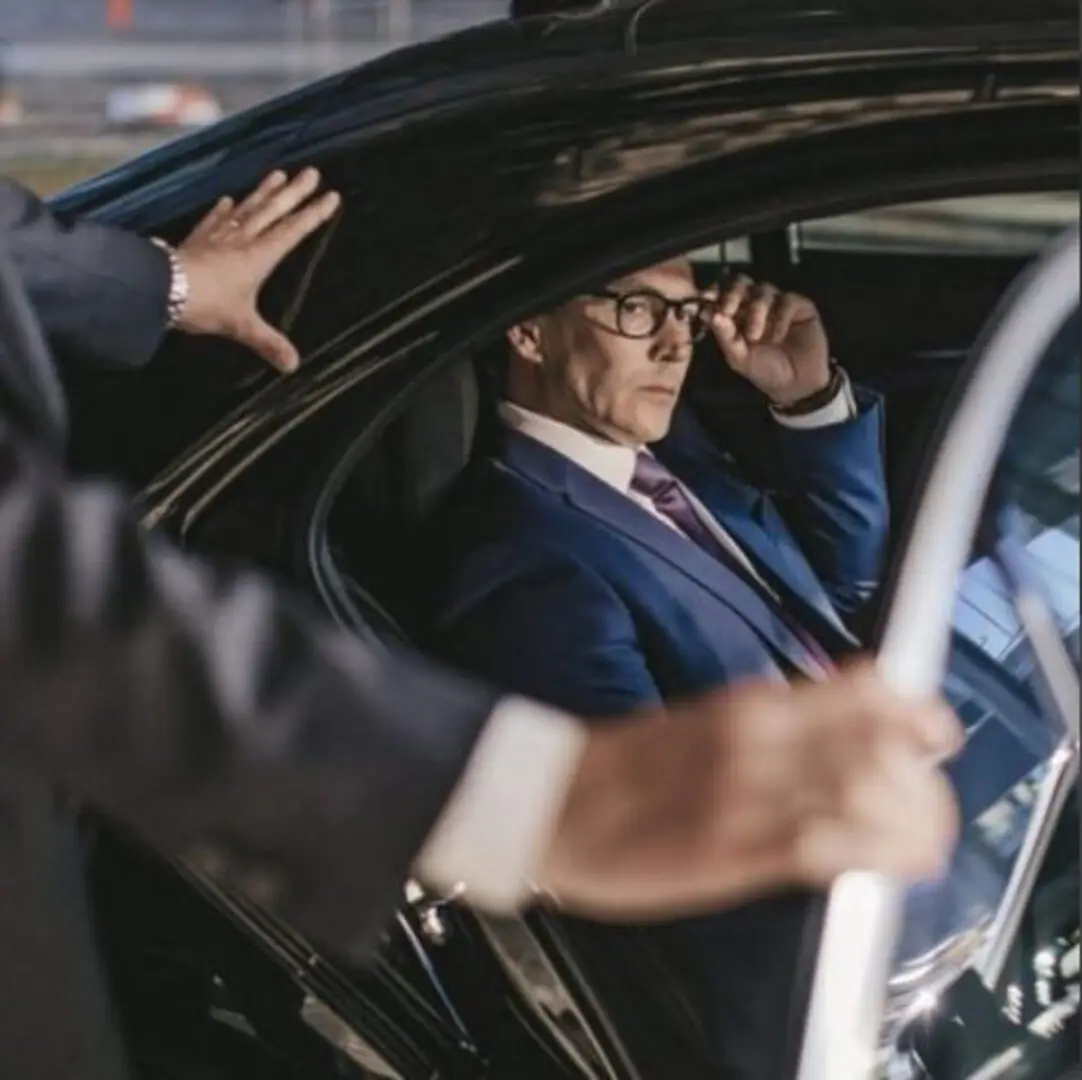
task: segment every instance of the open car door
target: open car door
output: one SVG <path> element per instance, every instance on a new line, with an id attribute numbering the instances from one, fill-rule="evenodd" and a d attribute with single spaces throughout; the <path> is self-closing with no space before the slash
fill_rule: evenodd
<path id="1" fill-rule="evenodd" d="M 1079 757 L 1079 237 L 1076 231 L 1059 240 L 1012 288 L 987 327 L 937 440 L 886 604 L 878 652 L 882 672 L 898 690 L 924 696 L 942 687 L 966 725 L 966 745 L 946 768 L 959 796 L 964 827 L 951 866 L 942 879 L 906 889 L 875 874 L 850 874 L 837 881 L 829 897 L 804 1033 L 797 1080 L 868 1080 L 872 1077 L 939 1080 L 1056 1080 L 1078 1063 L 1079 953 L 1079 836 L 1077 784 Z"/>

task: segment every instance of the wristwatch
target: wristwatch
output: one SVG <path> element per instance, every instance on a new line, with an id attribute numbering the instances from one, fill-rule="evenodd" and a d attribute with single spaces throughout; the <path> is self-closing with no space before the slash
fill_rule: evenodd
<path id="1" fill-rule="evenodd" d="M 829 360 L 830 376 L 825 387 L 818 391 L 786 406 L 771 405 L 772 410 L 777 414 L 783 416 L 799 416 L 808 414 L 829 405 L 847 386 L 848 382 L 844 371 L 835 360 Z M 856 403 L 849 401 L 851 412 Z"/>
<path id="2" fill-rule="evenodd" d="M 183 317 L 188 302 L 190 291 L 190 282 L 185 268 L 175 248 L 160 238 L 151 238 L 151 243 L 164 252 L 169 260 L 170 274 L 170 284 L 167 300 L 167 329 L 172 330 L 177 328 Z"/>

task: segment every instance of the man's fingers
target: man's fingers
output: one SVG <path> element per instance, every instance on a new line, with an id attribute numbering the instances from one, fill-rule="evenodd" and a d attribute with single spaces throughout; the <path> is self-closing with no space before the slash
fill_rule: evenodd
<path id="1" fill-rule="evenodd" d="M 295 372 L 299 365 L 299 356 L 295 347 L 283 333 L 270 325 L 260 316 L 256 316 L 239 326 L 234 334 L 235 340 L 251 349 L 274 368 L 284 374 Z"/>
<path id="2" fill-rule="evenodd" d="M 308 237 L 333 217 L 341 203 L 341 196 L 336 192 L 330 191 L 323 194 L 276 224 L 263 238 L 271 263 L 268 272 Z"/>
<path id="3" fill-rule="evenodd" d="M 778 294 L 775 288 L 767 284 L 758 284 L 752 291 L 743 314 L 743 325 L 744 335 L 749 343 L 755 344 L 761 341 L 769 323 L 773 316 L 773 309 Z"/>
<path id="4" fill-rule="evenodd" d="M 838 748 L 833 806 L 828 799 L 820 805 L 827 809 L 801 817 L 796 836 L 796 862 L 811 884 L 826 885 L 839 874 L 852 869 L 871 870 L 916 880 L 938 874 L 948 861 L 957 836 L 959 820 L 956 800 L 947 779 L 924 758 L 914 753 L 911 743 L 894 735 L 870 741 L 861 753 L 845 755 L 845 748 Z"/>
<path id="5" fill-rule="evenodd" d="M 309 199 L 318 189 L 320 182 L 320 174 L 315 168 L 305 168 L 284 185 L 273 191 L 254 208 L 243 224 L 244 236 L 249 239 L 255 239 L 279 223 Z"/>
<path id="6" fill-rule="evenodd" d="M 892 814 L 893 820 L 874 824 L 865 824 L 841 818 L 824 818 L 812 823 L 797 835 L 793 862 L 797 868 L 797 876 L 806 884 L 816 887 L 827 887 L 841 874 L 854 870 L 877 872 L 908 881 L 928 880 L 939 876 L 948 864 L 956 841 L 958 813 L 945 781 L 940 778 L 922 789 L 920 806 L 909 799 Z M 895 793 L 883 791 L 883 800 L 897 797 Z"/>
<path id="7" fill-rule="evenodd" d="M 734 280 L 720 297 L 718 305 L 718 312 L 729 319 L 733 318 L 743 305 L 753 284 L 750 278 L 740 275 Z"/>
<path id="8" fill-rule="evenodd" d="M 764 336 L 766 340 L 775 345 L 780 345 L 785 342 L 792 326 L 802 309 L 802 298 L 790 293 L 781 296 L 775 305 L 771 315 L 770 323 Z"/>
<path id="9" fill-rule="evenodd" d="M 917 699 L 891 691 L 880 679 L 870 674 L 862 674 L 857 694 L 866 724 L 892 728 L 909 741 L 919 753 L 937 761 L 949 759 L 963 746 L 965 739 L 964 728 L 952 710 L 941 698 Z"/>
<path id="10" fill-rule="evenodd" d="M 939 698 L 918 700 L 892 690 L 868 660 L 861 659 L 846 666 L 827 682 L 802 688 L 797 692 L 804 695 L 809 714 L 825 728 L 842 728 L 854 731 L 887 729 L 903 735 L 922 754 L 941 761 L 952 756 L 964 744 L 964 729 L 951 709 Z"/>
<path id="11" fill-rule="evenodd" d="M 273 194 L 289 183 L 289 178 L 286 172 L 280 169 L 276 169 L 269 173 L 260 183 L 235 209 L 233 217 L 239 224 L 244 225 Z"/>
<path id="12" fill-rule="evenodd" d="M 197 224 L 188 236 L 187 241 L 201 241 L 211 236 L 232 213 L 235 205 L 233 198 L 224 195 Z"/>
<path id="13" fill-rule="evenodd" d="M 940 699 L 913 706 L 907 711 L 905 724 L 914 742 L 936 761 L 946 761 L 954 757 L 965 744 L 965 728 L 951 708 Z"/>
<path id="14" fill-rule="evenodd" d="M 747 343 L 740 333 L 734 320 L 718 311 L 712 316 L 711 323 L 722 354 L 733 369 L 739 371 L 747 359 L 748 351 Z"/>
<path id="15" fill-rule="evenodd" d="M 190 286 L 188 302 L 179 325 L 187 333 L 222 335 L 243 343 L 284 373 L 295 370 L 299 363 L 296 350 L 283 335 L 266 324 L 257 314 L 256 303 L 263 284 L 288 253 L 332 216 L 340 206 L 340 195 L 331 191 L 312 199 L 320 181 L 319 172 L 310 168 L 291 180 L 280 170 L 271 173 L 248 198 L 235 208 L 230 200 L 221 200 L 199 226 L 200 232 L 186 239 L 177 250 L 187 271 Z"/>

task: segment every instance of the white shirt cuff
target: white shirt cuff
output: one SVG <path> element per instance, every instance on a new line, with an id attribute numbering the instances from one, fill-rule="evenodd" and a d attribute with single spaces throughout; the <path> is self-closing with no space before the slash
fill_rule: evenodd
<path id="1" fill-rule="evenodd" d="M 522 698 L 510 697 L 500 702 L 489 719 L 463 775 L 416 860 L 414 870 L 420 882 L 444 895 L 457 894 L 472 906 L 494 914 L 513 914 L 532 894 L 532 882 L 553 831 L 586 743 L 586 730 L 574 717 Z"/>
<path id="2" fill-rule="evenodd" d="M 806 430 L 828 426 L 849 421 L 858 416 L 858 408 L 848 375 L 843 372 L 843 383 L 837 395 L 827 404 L 812 412 L 795 416 L 781 414 L 771 408 L 771 414 L 778 423 L 789 428 Z"/>

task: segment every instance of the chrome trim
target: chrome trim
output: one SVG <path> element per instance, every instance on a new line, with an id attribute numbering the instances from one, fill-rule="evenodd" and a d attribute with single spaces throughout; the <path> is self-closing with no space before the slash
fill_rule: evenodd
<path id="1" fill-rule="evenodd" d="M 927 1013 L 928 1003 L 937 1000 L 972 963 L 974 955 L 978 953 L 991 920 L 987 919 L 971 930 L 961 932 L 913 964 L 906 967 L 890 981 L 888 988 L 889 999 L 884 1014 L 884 1022 L 879 1041 L 881 1051 L 889 1051 L 899 1034 Z"/>
<path id="2" fill-rule="evenodd" d="M 1049 774 L 1043 781 L 1007 886 L 988 933 L 985 946 L 975 965 L 985 986 L 993 990 L 1000 981 L 1010 951 L 1064 806 L 1079 775 L 1079 679 L 1044 598 L 1026 589 L 1015 596 L 1017 611 L 1066 732 L 1049 761 Z"/>
<path id="3" fill-rule="evenodd" d="M 986 987 L 993 990 L 997 987 L 1042 866 L 1043 861 L 1064 806 L 1078 778 L 1079 766 L 1077 747 L 1065 739 L 1051 756 L 1048 776 L 1044 779 L 1006 889 L 988 932 L 985 945 L 974 965 Z"/>
<path id="4" fill-rule="evenodd" d="M 325 979 L 337 977 L 333 967 L 325 962 L 302 935 L 272 915 L 231 892 L 186 859 L 178 859 L 171 863 L 186 880 L 253 938 L 256 945 L 273 958 L 304 992 L 303 1004 L 297 1015 L 310 1028 L 382 1080 L 408 1080 L 403 1074 L 390 1064 L 367 1038 L 316 994 L 326 993 Z"/>
<path id="5" fill-rule="evenodd" d="M 525 922 L 517 918 L 500 918 L 478 915 L 477 921 L 499 962 L 534 1014 L 541 1021 L 563 1050 L 590 1080 L 622 1080 L 622 1075 L 615 1067 L 593 1033 L 592 1028 L 541 945 Z"/>
<path id="6" fill-rule="evenodd" d="M 397 922 L 410 945 L 419 964 L 427 977 L 432 988 L 457 1030 L 464 1046 L 476 1051 L 469 1029 L 454 1005 L 433 963 L 408 918 L 403 912 L 399 911 L 396 915 Z"/>
<path id="7" fill-rule="evenodd" d="M 352 1027 L 327 1005 L 311 994 L 306 994 L 300 1010 L 300 1016 L 305 1024 L 367 1072 L 381 1080 L 404 1080 L 401 1073 L 395 1069 L 365 1041 L 360 1039 Z"/>

